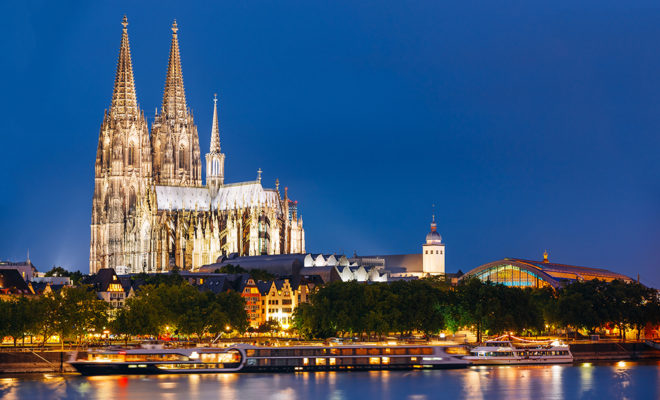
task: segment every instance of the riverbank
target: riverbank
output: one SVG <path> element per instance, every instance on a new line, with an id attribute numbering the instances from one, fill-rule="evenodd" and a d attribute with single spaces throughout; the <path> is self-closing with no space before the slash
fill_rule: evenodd
<path id="1" fill-rule="evenodd" d="M 649 360 L 660 359 L 660 350 L 647 345 L 643 342 L 626 342 L 622 343 L 579 343 L 569 345 L 575 362 L 607 361 L 628 360 Z"/>
<path id="2" fill-rule="evenodd" d="M 73 353 L 72 351 L 4 351 L 0 352 L 0 374 L 14 374 L 76 372 L 67 362 Z M 660 350 L 651 347 L 642 342 L 628 342 L 626 343 L 584 343 L 570 344 L 570 348 L 576 362 L 618 361 L 625 360 L 660 360 Z M 79 356 L 85 357 L 86 352 L 79 352 Z"/>
<path id="3" fill-rule="evenodd" d="M 0 353 L 0 374 L 18 374 L 60 372 L 77 372 L 67 362 L 74 352 L 68 351 L 4 351 Z"/>

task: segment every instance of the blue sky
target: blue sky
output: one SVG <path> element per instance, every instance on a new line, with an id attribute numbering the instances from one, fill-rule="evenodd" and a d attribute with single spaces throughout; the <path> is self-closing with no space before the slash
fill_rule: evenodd
<path id="1" fill-rule="evenodd" d="M 273 186 L 276 177 L 300 203 L 309 251 L 368 254 L 420 252 L 434 203 L 440 231 L 447 245 L 448 271 L 466 270 L 502 257 L 540 258 L 546 248 L 555 262 L 606 267 L 660 287 L 657 250 L 660 239 L 660 6 L 653 2 L 589 2 L 304 1 L 182 2 L 14 2 L 3 5 L 1 125 L 2 153 L 0 160 L 0 259 L 23 260 L 29 247 L 32 259 L 43 271 L 55 265 L 87 271 L 95 153 L 103 112 L 110 104 L 123 15 L 127 13 L 138 99 L 150 122 L 162 99 L 173 18 L 177 18 L 186 94 L 198 125 L 203 154 L 209 149 L 213 93 L 219 93 L 221 137 L 228 182 L 255 179 L 257 169 L 262 167 L 264 184 Z"/>

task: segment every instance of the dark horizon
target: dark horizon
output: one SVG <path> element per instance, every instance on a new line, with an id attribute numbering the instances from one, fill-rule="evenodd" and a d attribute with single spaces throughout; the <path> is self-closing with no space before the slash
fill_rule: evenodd
<path id="1" fill-rule="evenodd" d="M 253 179 L 261 167 L 264 187 L 274 187 L 276 177 L 298 203 L 305 222 L 307 252 L 375 254 L 418 253 L 428 231 L 433 203 L 447 252 L 447 272 L 464 271 L 504 257 L 540 260 L 547 249 L 551 262 L 610 269 L 660 288 L 655 248 L 660 239 L 660 167 L 658 163 L 660 120 L 660 7 L 654 3 L 619 5 L 592 1 L 577 6 L 570 1 L 544 5 L 513 2 L 502 4 L 415 2 L 341 2 L 319 5 L 298 2 L 269 4 L 179 5 L 175 2 L 60 5 L 12 4 L 5 20 L 4 52 L 9 56 L 0 69 L 7 79 L 1 105 L 5 123 L 0 173 L 4 189 L 0 201 L 0 260 L 24 260 L 27 252 L 42 272 L 56 265 L 87 273 L 95 156 L 101 120 L 111 98 L 123 17 L 126 13 L 138 99 L 150 125 L 162 98 L 173 19 L 177 19 L 186 96 L 198 128 L 202 157 L 209 149 L 213 94 L 218 93 L 221 140 L 228 183 Z"/>

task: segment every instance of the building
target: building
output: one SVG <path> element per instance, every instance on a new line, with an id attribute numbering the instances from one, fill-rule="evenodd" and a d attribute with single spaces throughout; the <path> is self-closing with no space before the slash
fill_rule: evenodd
<path id="1" fill-rule="evenodd" d="M 247 314 L 249 325 L 254 328 L 257 328 L 261 322 L 261 294 L 257 285 L 253 279 L 248 276 L 241 279 L 237 288 L 237 291 L 245 301 L 245 309 Z"/>
<path id="2" fill-rule="evenodd" d="M 432 220 L 430 226 L 430 230 L 426 236 L 425 241 L 422 245 L 422 252 L 417 254 L 376 255 L 378 256 L 355 257 L 362 260 L 376 258 L 380 258 L 384 260 L 384 268 L 389 272 L 390 278 L 398 279 L 405 278 L 418 278 L 437 275 L 446 276 L 445 265 L 445 245 L 442 241 L 442 237 L 437 231 L 437 225 L 435 221 L 435 215 L 432 215 Z"/>
<path id="3" fill-rule="evenodd" d="M 70 286 L 72 283 L 70 277 L 56 276 L 33 276 L 31 283 L 46 283 L 52 285 L 57 285 Z"/>
<path id="4" fill-rule="evenodd" d="M 38 272 L 36 268 L 32 263 L 29 256 L 29 250 L 27 256 L 27 261 L 10 262 L 12 261 L 0 261 L 0 269 L 12 269 L 17 270 L 22 277 L 26 281 L 31 281 L 35 275 L 36 276 Z"/>
<path id="5" fill-rule="evenodd" d="M 0 298 L 21 295 L 30 295 L 35 294 L 23 278 L 20 272 L 16 269 L 0 269 Z"/>
<path id="6" fill-rule="evenodd" d="M 289 279 L 280 279 L 275 281 L 265 282 L 258 282 L 258 286 L 261 294 L 261 324 L 271 320 L 277 321 L 283 329 L 288 329 L 292 322 L 293 310 L 298 306 L 297 295 L 292 288 Z"/>
<path id="7" fill-rule="evenodd" d="M 462 279 L 475 277 L 481 280 L 516 287 L 530 287 L 534 288 L 549 287 L 558 288 L 575 281 L 587 281 L 596 279 L 608 282 L 617 279 L 632 283 L 632 278 L 602 268 L 584 267 L 564 264 L 552 263 L 548 260 L 548 255 L 545 251 L 543 261 L 537 261 L 514 258 L 508 258 L 487 263 L 473 269 L 465 274 Z"/>
<path id="8" fill-rule="evenodd" d="M 242 256 L 277 254 L 305 253 L 305 239 L 302 217 L 298 213 L 297 202 L 289 199 L 286 187 L 282 197 L 277 179 L 274 188 L 263 188 L 260 169 L 255 181 L 232 183 L 225 182 L 225 155 L 221 152 L 217 102 L 214 98 L 210 148 L 206 156 L 206 186 L 202 181 L 202 163 L 197 129 L 192 112 L 187 106 L 184 88 L 176 21 L 172 27 L 172 37 L 162 105 L 150 129 L 145 114 L 138 104 L 134 81 L 126 18 L 125 16 L 112 99 L 109 110 L 105 112 L 99 135 L 95 168 L 95 185 L 92 206 L 90 253 L 90 274 L 105 268 L 114 268 L 124 273 L 169 271 L 175 266 L 182 270 L 195 270 L 225 254 L 236 253 Z"/>
<path id="9" fill-rule="evenodd" d="M 300 254 L 272 255 L 241 257 L 235 254 L 219 258 L 216 263 L 205 265 L 199 268 L 200 273 L 209 273 L 214 272 L 227 265 L 238 266 L 248 271 L 256 269 L 263 270 L 280 277 L 288 277 L 294 279 L 302 277 L 319 276 L 326 283 L 337 281 L 352 281 L 350 280 L 377 282 L 386 282 L 388 276 L 387 271 L 383 269 L 383 261 L 372 263 L 373 259 L 360 258 L 349 259 L 344 255 L 313 253 Z"/>
<path id="10" fill-rule="evenodd" d="M 442 237 L 437 231 L 437 227 L 435 221 L 435 215 L 433 215 L 430 230 L 426 237 L 426 242 L 422 247 L 423 260 L 422 271 L 423 275 L 445 275 L 445 246 L 442 242 Z"/>
<path id="11" fill-rule="evenodd" d="M 89 276 L 83 280 L 83 284 L 91 285 L 95 291 L 99 299 L 103 300 L 110 305 L 109 315 L 113 317 L 115 316 L 118 309 L 124 306 L 127 295 L 125 288 L 115 272 L 113 268 L 103 268 L 96 272 L 96 274 Z"/>
<path id="12" fill-rule="evenodd" d="M 58 293 L 65 287 L 70 285 L 52 283 L 50 282 L 37 282 L 33 281 L 28 283 L 35 295 L 43 295 L 54 294 Z"/>

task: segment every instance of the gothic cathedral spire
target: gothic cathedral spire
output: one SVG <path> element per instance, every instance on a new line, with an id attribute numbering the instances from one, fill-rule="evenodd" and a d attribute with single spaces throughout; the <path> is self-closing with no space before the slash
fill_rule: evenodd
<path id="1" fill-rule="evenodd" d="M 218 192 L 219 187 L 224 184 L 224 161 L 225 155 L 221 151 L 219 135 L 219 128 L 217 110 L 217 95 L 214 98 L 214 107 L 212 127 L 210 150 L 206 155 L 206 183 L 212 197 L 215 197 Z"/>
<path id="2" fill-rule="evenodd" d="M 152 129 L 153 159 L 156 184 L 183 186 L 202 186 L 201 162 L 198 133 L 192 115 L 187 108 L 184 89 L 178 38 L 178 27 L 175 20 L 172 26 L 172 36 L 167 73 L 163 97 L 163 102 L 161 115 L 156 115 Z"/>
<path id="3" fill-rule="evenodd" d="M 219 129 L 217 109 L 217 93 L 214 97 L 214 107 L 212 127 L 211 143 L 210 148 L 210 153 L 220 153 L 221 149 L 219 135 Z"/>
<path id="4" fill-rule="evenodd" d="M 139 256 L 131 257 L 127 254 L 137 254 L 130 235 L 136 232 L 126 232 L 126 226 L 131 226 L 135 229 L 142 224 L 143 220 L 136 211 L 139 200 L 143 197 L 150 184 L 152 177 L 151 146 L 146 118 L 138 106 L 134 81 L 129 41 L 127 29 L 128 23 L 124 15 L 122 36 L 110 110 L 105 113 L 99 136 L 95 169 L 95 187 L 93 201 L 90 253 L 90 272 L 93 273 L 104 267 L 110 267 L 142 265 L 146 261 Z"/>
<path id="5" fill-rule="evenodd" d="M 169 118 L 173 118 L 182 119 L 186 117 L 187 113 L 186 101 L 183 80 L 178 39 L 178 27 L 175 19 L 172 26 L 172 40 L 170 50 L 168 67 L 163 98 L 162 112 Z"/>
<path id="6" fill-rule="evenodd" d="M 118 60 L 113 95 L 111 104 L 110 113 L 115 117 L 120 117 L 136 119 L 139 115 L 136 95 L 131 58 L 130 47 L 127 29 L 128 23 L 125 15 L 122 22 L 123 30 Z"/>

